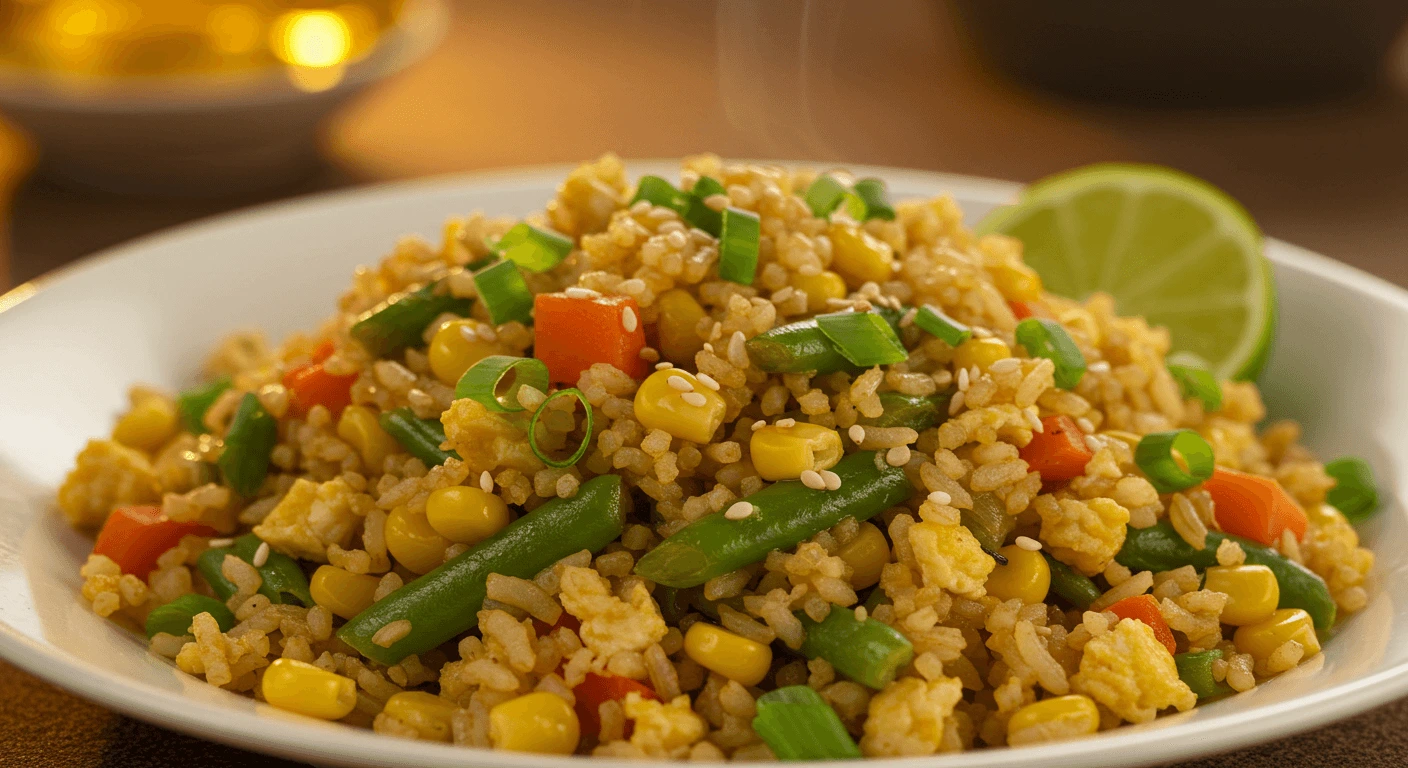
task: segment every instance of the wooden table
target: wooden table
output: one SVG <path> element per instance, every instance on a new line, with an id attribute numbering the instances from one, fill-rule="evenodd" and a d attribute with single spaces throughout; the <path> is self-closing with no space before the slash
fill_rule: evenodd
<path id="1" fill-rule="evenodd" d="M 360 183 L 502 166 L 577 161 L 612 150 L 626 157 L 667 157 L 709 150 L 731 157 L 774 157 L 894 165 L 1027 181 L 1084 162 L 1111 160 L 1165 163 L 1208 178 L 1240 199 L 1268 232 L 1408 286 L 1408 97 L 1408 55 L 1383 90 L 1340 103 L 1280 110 L 1163 113 L 1092 107 L 1016 90 L 980 70 L 965 56 L 943 5 L 917 1 L 827 3 L 648 0 L 585 3 L 555 0 L 487 1 L 459 5 L 447 42 L 423 64 L 378 87 L 337 116 L 326 132 L 327 168 L 296 188 L 235 200 L 132 200 L 70 190 L 43 179 L 24 179 L 31 155 L 14 133 L 0 129 L 0 229 L 11 227 L 11 281 L 21 282 L 102 247 L 180 222 L 279 197 Z M 0 663 L 0 765 L 106 766 L 273 765 L 281 763 L 169 733 L 102 710 Z M 1400 702 L 1311 734 L 1189 766 L 1328 766 L 1408 763 L 1408 702 Z M 6 280 L 0 244 L 0 287 Z"/>

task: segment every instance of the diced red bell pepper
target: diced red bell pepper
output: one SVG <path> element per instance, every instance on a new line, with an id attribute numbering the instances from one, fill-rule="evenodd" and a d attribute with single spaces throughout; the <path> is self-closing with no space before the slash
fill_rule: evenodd
<path id="1" fill-rule="evenodd" d="M 1054 415 L 1042 418 L 1043 432 L 1034 432 L 1030 442 L 1020 450 L 1019 455 L 1028 464 L 1030 469 L 1039 473 L 1043 483 L 1061 483 L 1082 475 L 1093 454 L 1085 442 L 1084 434 L 1070 417 L 1063 415 Z"/>
<path id="2" fill-rule="evenodd" d="M 1152 595 L 1142 594 L 1118 601 L 1107 609 L 1122 619 L 1134 619 L 1151 627 L 1155 636 L 1168 650 L 1170 654 L 1176 654 L 1177 650 L 1176 641 L 1172 631 L 1161 614 L 1157 600 Z"/>
<path id="3" fill-rule="evenodd" d="M 645 345 L 645 328 L 635 298 L 620 296 L 574 297 L 563 293 L 541 293 L 536 295 L 534 312 L 535 334 L 534 356 L 547 365 L 552 383 L 575 386 L 581 373 L 595 363 L 608 363 L 635 379 L 643 379 L 648 373 L 647 363 L 639 356 Z"/>
<path id="4" fill-rule="evenodd" d="M 336 418 L 351 401 L 350 388 L 357 378 L 357 374 L 341 375 L 328 374 L 322 363 L 333 354 L 334 348 L 330 341 L 324 341 L 313 350 L 310 363 L 286 371 L 282 381 L 289 394 L 289 410 L 296 416 L 305 415 L 313 406 L 321 404 Z"/>
<path id="5" fill-rule="evenodd" d="M 124 574 L 131 574 L 143 579 L 154 569 L 159 556 L 179 543 L 185 535 L 212 536 L 217 533 L 214 529 L 201 523 L 172 521 L 156 506 L 117 507 L 109 516 L 98 535 L 93 552 L 108 557 L 118 564 Z"/>
<path id="6" fill-rule="evenodd" d="M 1217 523 L 1224 532 L 1243 537 L 1270 546 L 1279 541 L 1284 530 L 1290 529 L 1298 540 L 1304 538 L 1308 522 L 1306 514 L 1274 478 L 1255 475 L 1217 466 L 1212 477 L 1203 483 L 1203 488 L 1212 496 Z"/>
<path id="7" fill-rule="evenodd" d="M 596 735 L 600 730 L 599 706 L 610 699 L 623 702 L 629 693 L 634 691 L 646 699 L 659 700 L 652 688 L 637 681 L 614 675 L 598 675 L 594 673 L 587 673 L 583 682 L 573 689 L 576 702 L 574 706 L 583 734 Z M 625 736 L 630 737 L 634 722 L 628 719 L 625 726 Z"/>
<path id="8" fill-rule="evenodd" d="M 1012 300 L 1007 302 L 1014 315 L 1018 321 L 1035 316 L 1030 306 L 1025 301 Z"/>

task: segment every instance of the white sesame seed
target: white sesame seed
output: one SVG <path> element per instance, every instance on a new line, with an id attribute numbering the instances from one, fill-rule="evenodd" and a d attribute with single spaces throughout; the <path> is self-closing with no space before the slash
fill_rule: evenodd
<path id="1" fill-rule="evenodd" d="M 964 403 L 965 393 L 962 391 L 955 393 L 950 402 L 949 409 L 949 415 L 952 416 L 958 413 L 963 407 Z"/>
<path id="2" fill-rule="evenodd" d="M 827 490 L 832 491 L 838 490 L 841 486 L 841 479 L 838 474 L 830 470 L 823 470 L 819 472 Z"/>
<path id="3" fill-rule="evenodd" d="M 974 335 L 980 338 L 989 338 L 993 336 L 993 334 L 989 329 L 979 326 L 973 326 L 971 329 Z"/>
<path id="4" fill-rule="evenodd" d="M 891 268 L 892 272 L 897 273 L 902 270 L 902 266 L 899 261 L 895 261 L 891 263 Z"/>
<path id="5" fill-rule="evenodd" d="M 749 429 L 756 432 L 766 426 L 766 422 L 762 420 L 754 421 Z"/>
<path id="6" fill-rule="evenodd" d="M 251 564 L 257 568 L 262 567 L 267 563 L 270 553 L 270 548 L 268 542 L 262 542 L 256 550 L 251 560 Z"/>
<path id="7" fill-rule="evenodd" d="M 1092 453 L 1097 453 L 1104 447 L 1096 437 L 1092 435 L 1086 435 L 1084 439 L 1085 444 Z"/>
<path id="8" fill-rule="evenodd" d="M 742 520 L 752 515 L 755 511 L 754 505 L 747 501 L 738 501 L 729 507 L 724 514 L 725 518 L 729 520 Z"/>
<path id="9" fill-rule="evenodd" d="M 463 339 L 469 342 L 476 342 L 480 339 L 475 326 L 466 324 L 458 326 L 459 333 Z"/>
<path id="10" fill-rule="evenodd" d="M 969 372 L 969 377 L 970 383 L 976 383 L 978 379 L 982 376 L 980 369 L 975 365 L 970 367 Z"/>
<path id="11" fill-rule="evenodd" d="M 482 473 L 479 479 L 479 487 L 486 493 L 493 493 L 494 482 L 489 471 L 485 470 Z"/>
<path id="12" fill-rule="evenodd" d="M 908 327 L 913 324 L 917 313 L 917 308 L 912 307 L 902 316 L 899 325 L 902 327 Z"/>
<path id="13" fill-rule="evenodd" d="M 672 375 L 667 378 L 667 382 L 670 387 L 681 392 L 692 392 L 694 389 L 693 385 L 686 379 L 678 375 Z"/>
<path id="14" fill-rule="evenodd" d="M 480 339 L 486 342 L 492 343 L 498 341 L 498 335 L 492 326 L 486 325 L 481 325 L 478 329 L 477 333 Z"/>
<path id="15" fill-rule="evenodd" d="M 1018 536 L 1015 540 L 1015 544 L 1023 550 L 1035 552 L 1042 550 L 1042 544 L 1038 541 L 1027 536 Z"/>
<path id="16" fill-rule="evenodd" d="M 1077 426 L 1085 433 L 1092 433 L 1096 430 L 1093 424 L 1087 417 L 1079 417 L 1076 421 Z"/>
<path id="17" fill-rule="evenodd" d="M 854 613 L 857 622 L 863 622 L 867 620 L 868 616 L 868 612 L 864 604 L 856 606 Z"/>
<path id="18" fill-rule="evenodd" d="M 807 487 L 816 490 L 826 490 L 826 485 L 825 481 L 819 473 L 813 470 L 804 470 L 800 475 L 801 482 Z"/>
<path id="19" fill-rule="evenodd" d="M 970 380 L 969 373 L 967 369 L 959 369 L 957 377 L 957 386 L 960 391 L 965 391 L 969 388 Z"/>
<path id="20" fill-rule="evenodd" d="M 598 292 L 591 289 L 578 286 L 567 287 L 564 292 L 567 297 L 580 299 L 585 298 L 597 298 L 602 295 Z"/>
<path id="21" fill-rule="evenodd" d="M 1020 366 L 1020 361 L 1016 358 L 1009 357 L 998 360 L 992 363 L 989 367 L 989 371 L 996 374 L 1002 374 L 1017 370 Z"/>
<path id="22" fill-rule="evenodd" d="M 628 306 L 623 309 L 621 318 L 624 329 L 628 332 L 632 332 L 636 331 L 639 325 L 637 316 L 631 307 Z"/>
<path id="23" fill-rule="evenodd" d="M 722 211 L 728 207 L 730 201 L 727 195 L 723 194 L 716 194 L 705 197 L 703 201 L 706 206 L 715 211 Z"/>
<path id="24" fill-rule="evenodd" d="M 703 384 L 706 387 L 717 392 L 720 388 L 719 383 L 712 377 L 706 373 L 700 373 L 696 374 L 696 380 Z"/>
<path id="25" fill-rule="evenodd" d="M 865 438 L 865 430 L 863 426 L 858 424 L 855 424 L 850 427 L 848 431 L 848 435 L 853 442 L 859 444 L 863 442 Z"/>
<path id="26" fill-rule="evenodd" d="M 663 361 L 656 364 L 655 367 L 656 370 L 666 370 L 674 367 L 673 363 L 667 361 Z"/>
<path id="27" fill-rule="evenodd" d="M 952 501 L 951 495 L 946 492 L 942 491 L 934 491 L 929 494 L 927 499 L 937 505 L 950 505 Z"/>
<path id="28" fill-rule="evenodd" d="M 703 349 L 711 354 L 714 353 L 714 348 L 712 344 L 708 342 L 704 342 Z"/>
<path id="29" fill-rule="evenodd" d="M 684 402 L 692 406 L 699 407 L 706 405 L 707 401 L 706 397 L 702 394 L 697 392 L 685 392 L 680 395 Z"/>
<path id="30" fill-rule="evenodd" d="M 1090 363 L 1087 367 L 1087 371 L 1091 373 L 1106 374 L 1111 371 L 1111 367 L 1108 361 L 1101 360 Z"/>
<path id="31" fill-rule="evenodd" d="M 790 428 L 796 426 L 796 420 L 792 418 L 783 418 L 774 423 L 776 427 L 783 428 Z"/>
<path id="32" fill-rule="evenodd" d="M 217 539 L 210 539 L 207 544 L 211 548 L 222 548 L 231 546 L 234 542 L 234 539 L 230 538 L 219 538 Z"/>
<path id="33" fill-rule="evenodd" d="M 655 362 L 659 360 L 660 356 L 658 351 L 651 347 L 642 347 L 638 355 L 641 359 L 650 362 Z"/>
<path id="34" fill-rule="evenodd" d="M 1040 433 L 1044 433 L 1044 426 L 1041 420 L 1036 413 L 1031 410 L 1026 410 L 1024 412 L 1029 423 L 1034 431 Z"/>
<path id="35" fill-rule="evenodd" d="M 909 447 L 905 445 L 901 445 L 890 448 L 886 455 L 886 462 L 892 466 L 898 467 L 907 464 L 911 456 L 911 451 Z"/>

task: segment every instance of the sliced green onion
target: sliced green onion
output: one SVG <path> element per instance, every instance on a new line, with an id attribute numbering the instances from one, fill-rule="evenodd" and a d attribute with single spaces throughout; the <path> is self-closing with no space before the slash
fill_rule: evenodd
<path id="1" fill-rule="evenodd" d="M 857 197 L 865 204 L 864 220 L 876 218 L 886 220 L 894 220 L 896 216 L 894 209 L 889 202 L 886 185 L 880 178 L 867 178 L 856 181 L 852 188 Z"/>
<path id="2" fill-rule="evenodd" d="M 525 409 L 517 401 L 518 390 L 525 384 L 545 393 L 549 386 L 549 372 L 545 363 L 539 359 L 499 355 L 491 355 L 480 360 L 467 369 L 456 385 L 455 398 L 470 398 L 484 405 L 488 410 L 498 412 L 518 412 Z"/>
<path id="3" fill-rule="evenodd" d="M 914 317 L 914 323 L 925 331 L 945 342 L 952 347 L 956 347 L 971 338 L 973 334 L 971 328 L 951 318 L 934 305 L 925 305 L 918 308 Z"/>
<path id="4" fill-rule="evenodd" d="M 1050 319 L 1032 317 L 1021 321 L 1016 328 L 1016 340 L 1032 355 L 1049 359 L 1055 364 L 1055 383 L 1058 388 L 1069 390 L 1078 385 L 1086 370 L 1086 362 L 1079 348 L 1059 323 Z"/>
<path id="5" fill-rule="evenodd" d="M 777 758 L 784 761 L 858 759 L 862 757 L 861 752 L 836 713 L 813 689 L 803 684 L 775 689 L 759 697 L 756 703 L 757 714 L 752 723 L 754 730 L 769 746 Z"/>
<path id="6" fill-rule="evenodd" d="M 210 613 L 223 633 L 229 631 L 236 625 L 236 618 L 224 603 L 214 598 L 196 594 L 186 594 L 156 608 L 148 614 L 145 624 L 145 633 L 149 639 L 159 633 L 164 633 L 178 637 L 189 635 L 193 618 L 200 613 Z"/>
<path id="7" fill-rule="evenodd" d="M 1200 358 L 1188 353 L 1180 353 L 1169 358 L 1166 363 L 1166 367 L 1177 382 L 1185 398 L 1195 398 L 1203 401 L 1206 412 L 1214 412 L 1220 410 L 1222 402 L 1222 392 L 1219 384 L 1214 376 Z"/>
<path id="8" fill-rule="evenodd" d="M 255 497 L 266 478 L 271 455 L 278 440 L 278 425 L 276 419 L 266 411 L 255 394 L 247 392 L 241 400 L 224 439 L 224 449 L 217 461 L 227 485 L 243 497 Z"/>
<path id="9" fill-rule="evenodd" d="M 225 375 L 205 384 L 181 392 L 177 400 L 177 406 L 184 428 L 189 432 L 197 435 L 204 434 L 209 431 L 205 426 L 203 420 L 206 412 L 222 394 L 232 386 L 231 376 Z"/>
<path id="10" fill-rule="evenodd" d="M 745 285 L 752 285 L 758 263 L 760 230 L 759 217 L 755 213 L 731 207 L 724 211 L 719 246 L 720 257 L 719 274 L 722 279 Z"/>
<path id="11" fill-rule="evenodd" d="M 1364 460 L 1356 457 L 1342 457 L 1326 464 L 1324 468 L 1326 473 L 1336 480 L 1336 485 L 1327 492 L 1326 501 L 1338 510 L 1352 523 L 1359 523 L 1371 516 L 1378 508 L 1379 500 L 1374 476 L 1370 467 Z"/>
<path id="12" fill-rule="evenodd" d="M 635 196 L 630 201 L 631 206 L 643 199 L 655 206 L 665 207 L 681 213 L 685 209 L 685 194 L 668 181 L 658 176 L 645 176 L 640 179 Z"/>
<path id="13" fill-rule="evenodd" d="M 991 552 L 995 552 L 1003 547 L 1006 538 L 1016 526 L 1016 517 L 1007 514 L 1004 502 L 991 492 L 980 492 L 973 494 L 973 508 L 960 510 L 960 524 L 969 530 L 982 547 Z"/>
<path id="14" fill-rule="evenodd" d="M 698 228 L 715 237 L 720 237 L 724 227 L 724 214 L 711 208 L 704 202 L 706 198 L 726 193 L 724 186 L 712 177 L 704 176 L 699 179 L 687 196 L 681 215 L 691 226 Z"/>
<path id="15" fill-rule="evenodd" d="M 1188 428 L 1147 434 L 1141 439 L 1135 450 L 1135 461 L 1159 493 L 1164 494 L 1175 492 L 1198 485 L 1212 476 L 1215 468 L 1214 454 L 1210 444 L 1195 431 Z M 1183 466 L 1175 456 L 1175 451 L 1182 457 Z"/>
<path id="16" fill-rule="evenodd" d="M 823 174 L 817 177 L 804 193 L 804 199 L 816 218 L 826 218 L 838 207 L 844 203 L 848 214 L 859 222 L 866 217 L 866 205 L 863 199 L 830 175 Z"/>
<path id="17" fill-rule="evenodd" d="M 500 260 L 474 273 L 473 277 L 480 299 L 485 305 L 492 321 L 496 325 L 516 320 L 526 323 L 531 320 L 534 298 L 516 263 L 506 260 Z"/>
<path id="18" fill-rule="evenodd" d="M 573 247 L 572 239 L 551 231 L 532 226 L 525 222 L 520 222 L 505 233 L 492 247 L 505 258 L 523 267 L 536 272 L 543 272 L 551 269 L 561 262 L 571 251 Z"/>
<path id="19" fill-rule="evenodd" d="M 395 296 L 364 314 L 348 332 L 376 357 L 388 357 L 406 348 L 424 345 L 422 335 L 426 327 L 435 319 L 446 312 L 467 316 L 473 303 L 471 299 L 455 297 L 439 286 L 441 281 L 434 281 L 415 291 Z"/>
<path id="20" fill-rule="evenodd" d="M 901 362 L 907 359 L 908 353 L 893 329 L 880 315 L 872 312 L 840 312 L 820 315 L 815 318 L 819 329 L 823 334 L 850 363 L 864 368 Z"/>
<path id="21" fill-rule="evenodd" d="M 557 391 L 548 396 L 533 415 L 530 421 L 528 435 L 530 448 L 537 457 L 547 465 L 554 468 L 565 468 L 576 464 L 585 454 L 590 446 L 593 434 L 594 420 L 593 408 L 581 391 L 574 387 Z M 556 460 L 550 457 L 537 446 L 536 427 L 541 416 L 553 399 L 564 396 L 575 397 L 586 410 L 584 436 L 581 443 L 567 460 Z"/>

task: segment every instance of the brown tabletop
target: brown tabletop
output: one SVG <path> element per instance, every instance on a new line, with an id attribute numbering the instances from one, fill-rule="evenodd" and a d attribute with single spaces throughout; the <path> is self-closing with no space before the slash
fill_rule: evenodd
<path id="1" fill-rule="evenodd" d="M 1371 94 L 1311 107 L 1205 112 L 1154 112 L 1083 105 L 1014 89 L 971 64 L 942 4 L 914 1 L 827 3 L 647 0 L 581 3 L 564 0 L 484 1 L 459 4 L 446 42 L 428 60 L 369 92 L 333 118 L 325 139 L 326 168 L 295 188 L 236 199 L 140 201 L 78 191 L 28 175 L 33 153 L 14 132 L 0 127 L 0 283 L 24 281 L 100 248 L 177 223 L 268 200 L 355 184 L 493 167 L 583 160 L 610 149 L 626 157 L 663 157 L 710 151 L 733 157 L 775 157 L 902 166 L 1026 181 L 1074 165 L 1109 160 L 1166 163 L 1205 177 L 1239 197 L 1269 234 L 1321 252 L 1402 285 L 1408 285 L 1408 96 L 1408 57 L 1401 47 L 1387 85 Z M 175 734 L 108 712 L 0 662 L 0 766 L 94 766 L 293 765 Z M 1408 764 L 1407 699 L 1300 737 L 1185 765 L 1206 768 Z"/>

